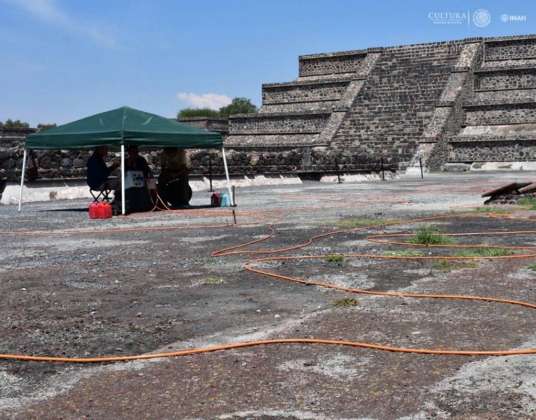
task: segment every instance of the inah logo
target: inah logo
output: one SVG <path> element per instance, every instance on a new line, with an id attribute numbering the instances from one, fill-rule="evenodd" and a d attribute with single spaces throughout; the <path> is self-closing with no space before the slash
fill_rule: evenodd
<path id="1" fill-rule="evenodd" d="M 502 14 L 501 17 L 501 21 L 504 23 L 509 23 L 526 22 L 527 20 L 527 16 L 525 15 L 514 15 Z"/>
<path id="2" fill-rule="evenodd" d="M 480 28 L 481 28 L 485 27 L 489 25 L 491 21 L 491 15 L 489 11 L 485 9 L 478 9 L 473 12 L 473 21 L 474 25 Z"/>

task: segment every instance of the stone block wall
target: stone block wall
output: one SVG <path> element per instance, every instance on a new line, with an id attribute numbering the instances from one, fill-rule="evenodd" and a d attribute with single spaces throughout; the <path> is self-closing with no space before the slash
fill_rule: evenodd
<path id="1" fill-rule="evenodd" d="M 466 108 L 465 126 L 482 126 L 505 125 L 528 123 L 536 122 L 536 103 L 508 103 L 493 105 L 474 105 Z"/>
<path id="2" fill-rule="evenodd" d="M 32 167 L 35 163 L 38 169 L 38 178 L 43 179 L 74 179 L 85 178 L 86 166 L 86 162 L 90 155 L 90 151 L 64 151 L 31 151 L 28 160 L 28 167 Z M 0 131 L 0 179 L 4 179 L 10 182 L 18 182 L 20 178 L 22 165 L 24 142 L 26 135 L 36 131 L 32 129 L 27 130 L 7 131 Z"/>
<path id="3" fill-rule="evenodd" d="M 265 114 L 262 119 L 255 116 L 242 115 L 238 116 L 231 116 L 230 121 L 235 132 L 239 131 L 241 135 L 254 134 L 277 134 L 281 133 L 294 134 L 315 134 L 320 132 L 326 124 L 330 113 L 322 112 L 309 112 L 307 113 L 275 113 Z"/>
<path id="4" fill-rule="evenodd" d="M 512 162 L 536 160 L 536 36 L 520 36 L 482 40 L 483 58 L 473 72 L 473 86 L 463 105 L 464 120 L 458 131 L 452 133 L 448 148 L 448 161 L 452 163 L 499 162 Z"/>
<path id="5" fill-rule="evenodd" d="M 501 68 L 496 71 L 486 71 L 477 73 L 475 80 L 475 90 L 486 91 L 520 89 L 532 89 L 536 88 L 536 68 L 524 68 L 508 70 Z"/>
<path id="6" fill-rule="evenodd" d="M 454 162 L 472 163 L 479 162 L 508 162 L 531 161 L 536 160 L 536 140 L 528 140 L 506 141 L 498 139 L 482 140 L 478 140 L 474 139 L 473 141 L 455 142 L 451 142 L 449 161 Z"/>
<path id="7" fill-rule="evenodd" d="M 299 56 L 299 76 L 302 78 L 313 76 L 330 76 L 340 74 L 351 74 L 356 72 L 360 67 L 362 61 L 366 54 L 362 51 L 357 51 L 353 52 L 349 51 L 349 52 L 308 55 Z"/>
<path id="8" fill-rule="evenodd" d="M 513 37 L 500 40 L 490 40 L 486 41 L 485 50 L 485 61 L 502 61 L 515 60 L 536 59 L 536 43 L 534 37 L 530 36 L 522 37 Z"/>

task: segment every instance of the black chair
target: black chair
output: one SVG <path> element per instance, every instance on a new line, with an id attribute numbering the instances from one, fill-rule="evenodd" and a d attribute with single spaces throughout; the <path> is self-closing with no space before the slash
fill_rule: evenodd
<path id="1" fill-rule="evenodd" d="M 94 202 L 104 201 L 109 202 L 112 200 L 109 196 L 112 190 L 110 189 L 105 188 L 101 190 L 95 190 L 90 187 L 90 190 L 89 188 L 90 193 L 93 198 Z"/>

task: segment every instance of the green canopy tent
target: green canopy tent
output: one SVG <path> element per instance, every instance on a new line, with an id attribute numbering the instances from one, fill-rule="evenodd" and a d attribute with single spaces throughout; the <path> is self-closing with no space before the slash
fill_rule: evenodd
<path id="1" fill-rule="evenodd" d="M 86 149 L 106 145 L 121 148 L 122 212 L 125 215 L 125 145 L 136 145 L 154 147 L 175 147 L 184 149 L 191 148 L 221 148 L 227 183 L 231 204 L 234 205 L 230 184 L 228 168 L 221 134 L 183 124 L 176 121 L 153 114 L 127 107 L 122 107 L 113 110 L 97 114 L 69 123 L 32 134 L 27 137 L 24 151 L 19 199 L 19 212 L 22 207 L 22 197 L 28 150 L 75 149 Z"/>

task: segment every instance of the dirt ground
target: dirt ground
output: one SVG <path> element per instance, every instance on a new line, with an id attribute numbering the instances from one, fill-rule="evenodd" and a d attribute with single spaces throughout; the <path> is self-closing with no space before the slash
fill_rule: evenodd
<path id="1" fill-rule="evenodd" d="M 510 209 L 497 219 L 474 209 L 482 205 L 481 192 L 515 180 L 535 180 L 536 173 L 514 173 L 431 175 L 424 180 L 405 178 L 383 182 L 287 185 L 238 189 L 237 225 L 233 225 L 231 210 L 201 208 L 209 202 L 208 193 L 196 193 L 193 210 L 133 215 L 104 221 L 88 221 L 84 201 L 37 203 L 27 205 L 20 214 L 13 205 L 0 207 L 0 353 L 67 356 L 130 355 L 201 347 L 238 341 L 273 338 L 321 338 L 363 341 L 402 347 L 477 350 L 536 348 L 536 311 L 505 304 L 358 295 L 281 281 L 244 270 L 244 263 L 257 255 L 210 256 L 215 250 L 266 237 L 272 224 L 276 235 L 250 247 L 246 250 L 275 249 L 305 242 L 312 236 L 372 220 L 399 220 L 399 225 L 359 232 L 344 232 L 278 255 L 319 255 L 343 253 L 406 255 L 409 248 L 366 241 L 370 233 L 412 232 L 424 223 L 409 223 L 410 219 L 441 214 L 444 218 L 428 223 L 447 233 L 488 232 L 483 236 L 460 237 L 456 243 L 536 246 L 535 234 L 498 235 L 492 232 L 535 230 L 536 211 Z M 294 344 L 267 346 L 145 361 L 84 365 L 52 363 L 0 361 L 0 418 L 63 418 L 312 419 L 536 418 L 536 356 L 480 357 L 405 354 L 344 347 Z M 536 302 L 536 272 L 529 268 L 536 259 L 481 260 L 443 265 L 433 260 L 392 260 L 344 257 L 256 263 L 282 274 L 364 290 L 469 294 Z M 424 248 L 421 255 L 452 255 L 453 249 Z"/>

